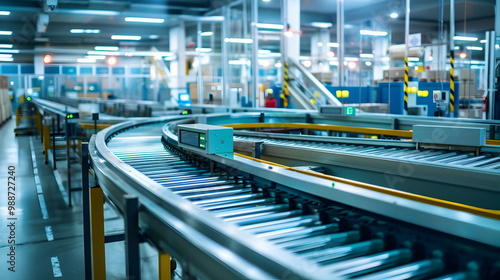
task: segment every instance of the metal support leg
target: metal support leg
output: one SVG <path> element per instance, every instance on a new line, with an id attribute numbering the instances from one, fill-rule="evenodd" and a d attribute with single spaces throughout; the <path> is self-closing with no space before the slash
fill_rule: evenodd
<path id="1" fill-rule="evenodd" d="M 66 139 L 67 167 L 67 177 L 68 191 L 67 189 L 68 195 L 68 206 L 70 207 L 72 206 L 71 191 L 71 171 L 70 152 L 70 147 L 71 143 L 70 136 L 70 125 L 67 120 L 66 123 L 66 130 L 65 128 L 66 134 Z"/>
<path id="2" fill-rule="evenodd" d="M 92 279 L 106 279 L 105 254 L 104 229 L 104 224 L 103 193 L 102 189 L 98 186 L 90 188 L 90 211 L 91 233 L 92 271 Z"/>
<path id="3" fill-rule="evenodd" d="M 171 280 L 171 258 L 169 254 L 160 250 L 158 252 L 158 256 L 159 276 L 159 280 Z"/>
<path id="4" fill-rule="evenodd" d="M 43 136 L 44 134 L 43 141 L 43 146 L 44 154 L 45 164 L 48 164 L 48 150 L 50 147 L 50 126 L 46 125 L 44 125 L 43 128 Z"/>
<path id="5" fill-rule="evenodd" d="M 86 280 L 92 280 L 92 268 L 91 245 L 91 232 L 90 209 L 90 193 L 89 180 L 88 149 L 88 142 L 84 142 L 82 145 L 82 180 L 83 202 L 83 216 L 84 238 L 85 277 Z"/>
<path id="6" fill-rule="evenodd" d="M 56 120 L 52 119 L 52 145 L 53 163 L 53 170 L 55 170 L 57 169 L 56 164 L 56 153 L 55 136 L 56 131 L 55 128 L 55 121 Z"/>
<path id="7" fill-rule="evenodd" d="M 126 263 L 127 279 L 139 280 L 141 279 L 140 270 L 140 263 L 139 240 L 138 211 L 139 205 L 139 201 L 136 196 L 128 195 L 124 195 L 125 203 L 125 239 Z"/>

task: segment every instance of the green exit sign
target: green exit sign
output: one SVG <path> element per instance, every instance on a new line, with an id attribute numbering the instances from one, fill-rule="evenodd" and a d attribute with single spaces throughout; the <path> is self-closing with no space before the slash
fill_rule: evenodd
<path id="1" fill-rule="evenodd" d="M 351 106 L 348 106 L 344 108 L 344 115 L 347 116 L 354 116 L 355 114 L 355 108 Z"/>

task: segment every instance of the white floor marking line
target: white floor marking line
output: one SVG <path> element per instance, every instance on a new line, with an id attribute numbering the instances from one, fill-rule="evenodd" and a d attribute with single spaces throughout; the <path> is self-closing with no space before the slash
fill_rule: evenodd
<path id="1" fill-rule="evenodd" d="M 60 266 L 59 260 L 57 256 L 53 257 L 51 257 L 51 260 L 53 272 L 54 277 L 62 277 L 62 272 Z"/>
<path id="2" fill-rule="evenodd" d="M 48 219 L 49 217 L 45 202 L 45 200 L 43 194 L 38 194 L 38 198 L 42 214 L 44 220 Z"/>
<path id="3" fill-rule="evenodd" d="M 45 226 L 45 230 L 47 238 L 47 239 L 49 242 L 54 240 L 53 234 L 51 226 Z"/>

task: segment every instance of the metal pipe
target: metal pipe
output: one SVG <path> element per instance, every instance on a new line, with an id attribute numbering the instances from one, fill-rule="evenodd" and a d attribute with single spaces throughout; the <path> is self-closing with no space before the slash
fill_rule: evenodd
<path id="1" fill-rule="evenodd" d="M 339 262 L 323 267 L 324 269 L 332 271 L 339 275 L 346 276 L 350 278 L 360 275 L 383 269 L 404 263 L 408 262 L 412 259 L 412 254 L 411 250 L 407 249 L 398 249 L 373 255 L 361 257 L 349 260 Z"/>
<path id="2" fill-rule="evenodd" d="M 338 50 L 337 48 L 338 63 L 339 87 L 343 87 L 344 85 L 344 63 L 343 65 L 344 59 L 344 0 L 337 0 L 337 36 Z"/>
<path id="3" fill-rule="evenodd" d="M 201 31 L 202 33 L 201 26 L 201 22 L 197 22 L 197 46 L 198 50 L 197 53 L 198 65 L 197 82 L 197 86 L 198 104 L 203 104 L 203 96 L 204 86 L 202 68 L 201 58 L 202 58 L 201 50 L 202 46 L 202 40 Z"/>
<path id="4" fill-rule="evenodd" d="M 424 279 L 434 276 L 438 273 L 442 271 L 444 267 L 443 261 L 440 259 L 433 259 L 429 260 L 425 260 L 398 267 L 392 269 L 388 269 L 381 272 L 371 274 L 363 277 L 357 278 L 359 280 L 379 280 L 393 278 L 397 278 L 404 277 L 405 279 L 420 276 L 419 278 Z"/>
<path id="5" fill-rule="evenodd" d="M 324 249 L 309 251 L 305 253 L 301 253 L 300 256 L 318 262 L 324 262 L 328 263 L 333 261 L 342 259 L 358 257 L 364 255 L 376 253 L 382 251 L 384 246 L 384 242 L 379 239 L 355 243 L 353 244 Z"/>
<path id="6" fill-rule="evenodd" d="M 252 59 L 251 63 L 252 71 L 252 81 L 251 85 L 252 91 L 251 95 L 252 107 L 257 107 L 256 101 L 257 99 L 256 97 L 259 91 L 258 86 L 259 75 L 258 58 L 258 44 L 259 46 L 258 37 L 258 30 L 257 26 L 258 20 L 258 0 L 253 0 L 251 8 L 252 16 L 251 31 L 251 35 L 253 40 L 252 49 Z M 246 25 L 246 22 L 243 24 Z"/>

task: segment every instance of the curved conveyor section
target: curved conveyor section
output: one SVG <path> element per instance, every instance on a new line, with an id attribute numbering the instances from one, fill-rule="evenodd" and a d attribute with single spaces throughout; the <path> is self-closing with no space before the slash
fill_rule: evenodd
<path id="1" fill-rule="evenodd" d="M 231 159 L 213 155 L 204 155 L 178 148 L 174 125 L 162 125 L 194 121 L 191 119 L 172 118 L 138 123 L 124 123 L 105 130 L 91 139 L 90 152 L 97 179 L 106 194 L 119 208 L 123 209 L 122 195 L 136 194 L 143 206 L 139 214 L 140 226 L 151 241 L 174 257 L 191 273 L 201 278 L 216 279 L 385 279 L 391 278 L 440 279 L 491 279 L 499 277 L 500 241 L 497 237 L 500 230 L 500 221 L 493 219 L 375 192 L 347 184 L 295 172 L 286 168 L 237 156 Z"/>

